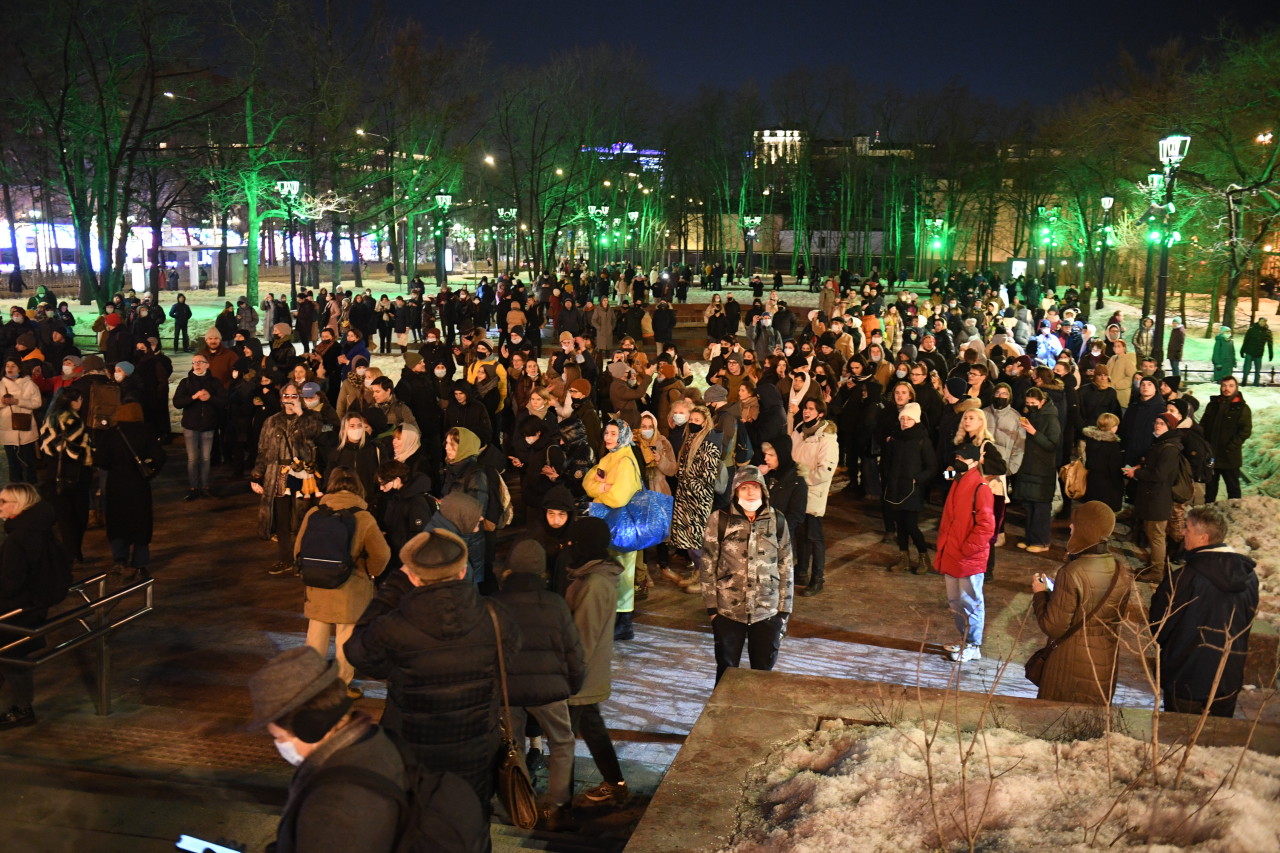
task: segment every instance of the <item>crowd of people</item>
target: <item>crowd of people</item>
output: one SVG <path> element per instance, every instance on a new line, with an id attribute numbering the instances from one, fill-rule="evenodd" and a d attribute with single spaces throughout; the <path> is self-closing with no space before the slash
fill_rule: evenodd
<path id="1" fill-rule="evenodd" d="M 1048 637 L 1061 639 L 1041 688 L 1042 697 L 1106 703 L 1116 680 L 1106 639 L 1090 628 L 1123 620 L 1134 584 L 1109 547 L 1119 517 L 1149 558 L 1137 578 L 1158 584 L 1159 636 L 1191 630 L 1176 604 L 1199 564 L 1228 565 L 1243 614 L 1258 598 L 1251 566 L 1222 553 L 1225 521 L 1199 504 L 1240 495 L 1241 447 L 1251 434 L 1251 411 L 1232 375 L 1203 407 L 1183 389 L 1182 325 L 1172 320 L 1167 373 L 1152 355 L 1149 317 L 1129 335 L 1118 311 L 1099 329 L 1084 318 L 1075 292 L 962 272 L 936 276 L 927 295 L 847 274 L 824 280 L 814 307 L 797 310 L 755 278 L 750 305 L 714 291 L 703 315 L 707 346 L 698 353 L 676 339 L 677 310 L 695 276 L 688 269 L 596 271 L 572 264 L 527 284 L 504 276 L 427 296 L 416 281 L 406 295 L 318 291 L 226 304 L 192 355 L 190 371 L 173 386 L 160 324 L 173 321 L 173 349 L 189 348 L 190 307 L 119 294 L 95 322 L 97 352 L 81 354 L 66 305 L 15 306 L 0 335 L 5 360 L 0 420 L 12 485 L 0 497 L 9 536 L 0 555 L 0 603 L 21 601 L 9 544 L 32 525 L 59 540 L 69 562 L 82 561 L 85 531 L 101 520 L 112 550 L 112 571 L 127 582 L 150 576 L 151 485 L 178 409 L 187 463 L 187 501 L 215 500 L 245 481 L 258 497 L 256 533 L 276 551 L 271 574 L 303 579 L 308 648 L 265 670 L 253 699 L 283 756 L 295 765 L 359 748 L 361 765 L 405 784 L 374 723 L 354 710 L 356 673 L 389 683 L 383 727 L 401 741 L 414 766 L 459 776 L 487 814 L 500 741 L 499 649 L 525 761 L 549 766 L 541 818 L 550 829 L 571 826 L 573 741 L 583 738 L 604 781 L 576 798 L 579 806 L 619 806 L 629 793 L 600 708 L 609 695 L 613 645 L 634 639 L 633 615 L 659 582 L 701 599 L 712 629 L 717 680 L 746 653 L 753 669 L 773 668 L 797 598 L 823 594 L 828 568 L 824 519 L 833 508 L 870 511 L 898 552 L 885 571 L 942 575 L 959 637 L 946 651 L 958 663 L 981 659 L 985 618 L 983 588 L 1003 548 L 1050 552 L 1054 517 L 1073 518 L 1056 587 L 1036 576 L 1035 614 Z M 666 511 L 644 516 L 645 543 L 624 545 L 610 513 L 657 505 L 648 492 L 666 496 Z M 1165 694 L 1168 708 L 1234 707 L 1234 695 L 1187 692 L 1175 673 Z M 32 724 L 31 684 L 5 670 L 13 703 L 0 728 Z M 307 803 L 291 803 L 292 815 L 289 832 L 312 832 Z M 358 783 L 339 779 L 315 805 Z M 932 545 L 921 516 L 939 514 Z M 1081 675 L 1080 657 L 1108 662 Z M 1021 520 L 1021 535 L 1006 541 L 1009 520 Z M 1058 476 L 1070 462 L 1088 476 Z M 383 819 L 371 808 L 357 822 Z"/>

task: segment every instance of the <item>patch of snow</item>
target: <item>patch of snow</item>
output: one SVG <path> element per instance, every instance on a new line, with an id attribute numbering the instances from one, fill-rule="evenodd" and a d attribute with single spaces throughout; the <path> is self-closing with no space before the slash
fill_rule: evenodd
<path id="1" fill-rule="evenodd" d="M 1006 729 L 988 729 L 976 740 L 963 786 L 959 755 L 969 748 L 974 734 L 943 724 L 925 762 L 927 731 L 911 725 L 896 727 L 832 724 L 777 749 L 767 759 L 748 798 L 734 842 L 724 853 L 831 853 L 856 850 L 871 853 L 922 849 L 969 850 L 965 827 L 977 827 L 977 849 L 1071 851 L 1111 847 L 1122 849 L 1229 851 L 1280 849 L 1280 818 L 1273 804 L 1280 793 L 1280 759 L 1234 748 L 1195 747 L 1180 788 L 1172 789 L 1180 752 L 1160 766 L 1162 787 L 1153 786 L 1149 769 L 1150 744 L 1119 734 L 1072 742 L 1045 741 Z M 1230 779 L 1240 761 L 1239 777 Z M 1086 828 L 1100 826 L 1096 836 Z"/>

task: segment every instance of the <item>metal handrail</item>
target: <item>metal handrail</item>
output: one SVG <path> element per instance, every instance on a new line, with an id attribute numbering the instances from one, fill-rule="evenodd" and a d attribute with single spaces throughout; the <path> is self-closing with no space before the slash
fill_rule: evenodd
<path id="1" fill-rule="evenodd" d="M 98 688 L 95 700 L 96 710 L 99 715 L 109 714 L 110 658 L 109 637 L 117 630 L 154 609 L 153 579 L 148 577 L 108 594 L 106 588 L 110 575 L 101 573 L 71 586 L 68 592 L 78 595 L 84 603 L 34 627 L 16 626 L 5 621 L 26 612 L 20 609 L 0 615 L 0 632 L 18 637 L 0 647 L 0 663 L 12 666 L 33 668 L 91 642 L 98 644 Z M 6 656 L 5 652 L 33 639 L 41 638 L 73 624 L 78 624 L 81 632 L 52 646 L 30 655 Z M 124 599 L 141 593 L 143 600 L 132 608 L 120 613 L 113 613 L 115 605 Z"/>

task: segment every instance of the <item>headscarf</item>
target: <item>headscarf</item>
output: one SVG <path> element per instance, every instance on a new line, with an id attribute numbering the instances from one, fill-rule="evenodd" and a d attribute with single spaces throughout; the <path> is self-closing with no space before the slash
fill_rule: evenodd
<path id="1" fill-rule="evenodd" d="M 609 451 L 611 453 L 630 447 L 633 443 L 633 433 L 630 425 L 620 418 L 614 418 L 610 419 L 606 426 L 611 425 L 616 427 L 619 432 L 617 444 L 613 450 Z"/>
<path id="2" fill-rule="evenodd" d="M 648 441 L 643 441 L 638 444 L 645 466 L 649 467 L 656 464 L 656 457 Z M 647 420 L 655 432 L 655 441 L 659 435 L 657 427 L 657 418 L 651 413 L 646 411 L 641 414 L 640 420 L 641 428 L 643 429 Z"/>
<path id="3" fill-rule="evenodd" d="M 420 433 L 417 427 L 407 423 L 399 425 L 401 448 L 394 453 L 395 460 L 399 462 L 406 462 L 421 448 Z M 461 451 L 461 440 L 459 446 Z"/>
<path id="4" fill-rule="evenodd" d="M 454 462 L 460 462 L 468 458 L 477 456 L 482 448 L 482 444 L 478 436 L 468 428 L 458 427 L 450 431 L 457 434 L 458 446 Z"/>

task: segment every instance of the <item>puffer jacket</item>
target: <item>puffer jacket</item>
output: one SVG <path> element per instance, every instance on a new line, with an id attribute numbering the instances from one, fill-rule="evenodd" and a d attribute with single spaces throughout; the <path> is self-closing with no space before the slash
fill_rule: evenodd
<path id="1" fill-rule="evenodd" d="M 355 529 L 351 544 L 351 554 L 356 564 L 347 580 L 338 588 L 330 589 L 305 586 L 304 615 L 309 619 L 329 624 L 354 624 L 366 610 L 374 595 L 373 579 L 384 572 L 391 554 L 390 549 L 372 514 L 368 512 L 366 502 L 354 493 L 341 491 L 325 494 L 319 504 L 335 511 L 349 509 L 354 510 Z M 294 543 L 294 554 L 297 559 L 310 521 L 317 511 L 316 507 L 308 511 L 301 523 Z"/>
<path id="2" fill-rule="evenodd" d="M 938 528 L 937 554 L 934 564 L 938 572 L 955 577 L 969 577 L 986 571 L 990 544 L 995 533 L 994 496 L 981 471 L 975 466 L 954 482 L 948 493 Z"/>
<path id="3" fill-rule="evenodd" d="M 839 463 L 839 448 L 836 423 L 821 418 L 815 426 L 807 430 L 798 422 L 792 433 L 793 457 L 809 490 L 807 515 L 824 516 L 835 469 Z"/>
<path id="4" fill-rule="evenodd" d="M 988 430 L 1000 455 L 1005 460 L 1008 475 L 1016 475 L 1022 466 L 1027 435 L 1019 425 L 1019 413 L 1010 405 L 1000 410 L 991 405 L 982 410 L 986 420 Z"/>
<path id="5" fill-rule="evenodd" d="M 564 598 L 548 590 L 540 573 L 513 572 L 503 582 L 501 591 L 495 598 L 506 606 L 519 626 L 524 640 L 520 652 L 507 662 L 509 699 L 512 706 L 533 707 L 566 700 L 581 688 L 585 672 L 582 644 L 570 610 Z"/>
<path id="6" fill-rule="evenodd" d="M 455 771 L 479 790 L 488 787 L 500 741 L 501 690 L 498 681 L 497 641 L 486 603 L 471 580 L 451 580 L 414 588 L 403 573 L 395 573 L 384 582 L 344 647 L 349 662 L 366 676 L 388 681 L 388 701 L 381 721 L 384 728 L 403 737 L 415 758 L 431 771 Z M 519 626 L 503 605 L 495 603 L 506 660 L 514 659 L 522 642 Z"/>
<path id="7" fill-rule="evenodd" d="M 21 446 L 34 443 L 38 437 L 38 426 L 34 411 L 40 407 L 42 400 L 39 388 L 30 377 L 19 377 L 15 379 L 0 376 L 0 393 L 14 397 L 17 401 L 12 405 L 0 406 L 0 443 L 10 446 Z M 13 413 L 24 413 L 30 415 L 30 426 L 24 430 L 15 430 L 12 425 L 12 417 Z"/>
<path id="8" fill-rule="evenodd" d="M 1145 521 L 1167 521 L 1173 513 L 1173 499 L 1171 491 L 1178 474 L 1182 449 L 1181 438 L 1176 430 L 1167 432 L 1155 440 L 1148 451 L 1142 465 L 1136 470 L 1134 478 L 1137 482 L 1134 504 L 1134 514 L 1137 519 Z"/>
<path id="9" fill-rule="evenodd" d="M 594 560 L 567 570 L 568 583 L 565 596 L 581 641 L 585 665 L 581 688 L 568 700 L 571 706 L 596 704 L 607 700 L 611 693 L 611 663 L 618 594 L 618 585 L 623 566 L 612 560 Z"/>
<path id="10" fill-rule="evenodd" d="M 733 483 L 734 491 L 745 481 L 761 484 L 764 502 L 757 512 L 755 520 L 750 522 L 736 498 L 727 509 L 714 511 L 708 520 L 703 546 L 704 559 L 700 578 L 703 600 L 708 612 L 741 623 L 752 624 L 769 619 L 779 613 L 791 613 L 794 599 L 794 568 L 791 534 L 783 517 L 770 503 L 764 481 L 753 467 L 738 473 Z"/>
<path id="11" fill-rule="evenodd" d="M 923 508 L 924 496 L 937 469 L 937 456 L 923 424 L 916 424 L 906 430 L 895 429 L 889 434 L 884 445 L 881 462 L 883 491 L 883 498 L 888 509 L 919 512 Z"/>
<path id="12" fill-rule="evenodd" d="M 1053 651 L 1048 660 L 1037 698 L 1057 701 L 1104 705 L 1110 702 L 1116 683 L 1115 657 L 1119 628 L 1127 609 L 1133 583 L 1128 570 L 1107 552 L 1105 545 L 1074 557 L 1056 574 L 1054 591 L 1036 593 L 1031 604 L 1041 629 L 1049 639 L 1059 638 L 1086 616 L 1107 595 L 1106 601 L 1095 615 Z M 1122 573 L 1110 595 L 1106 593 L 1116 571 Z"/>
<path id="13" fill-rule="evenodd" d="M 596 466 L 587 472 L 582 481 L 584 490 L 594 501 L 611 508 L 624 507 L 642 487 L 642 480 L 635 454 L 630 446 L 624 446 L 604 455 Z M 598 473 L 603 473 L 603 479 Z"/>

